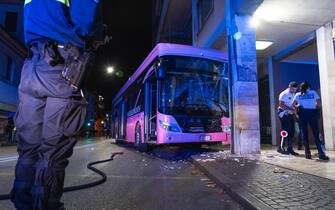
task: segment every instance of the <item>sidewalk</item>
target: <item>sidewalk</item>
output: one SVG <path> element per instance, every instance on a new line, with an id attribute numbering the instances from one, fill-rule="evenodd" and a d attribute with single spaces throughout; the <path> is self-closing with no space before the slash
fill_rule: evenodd
<path id="1" fill-rule="evenodd" d="M 319 162 L 315 156 L 312 161 L 304 159 L 302 155 L 299 157 L 280 155 L 272 148 L 266 148 L 261 155 L 250 155 L 242 157 L 232 155 L 228 152 L 223 151 L 207 154 L 203 154 L 192 157 L 192 162 L 209 177 L 232 196 L 236 199 L 247 209 L 335 209 L 335 152 L 327 152 L 331 159 L 329 162 Z M 313 155 L 317 151 L 312 151 Z M 303 153 L 303 151 L 298 152 Z"/>

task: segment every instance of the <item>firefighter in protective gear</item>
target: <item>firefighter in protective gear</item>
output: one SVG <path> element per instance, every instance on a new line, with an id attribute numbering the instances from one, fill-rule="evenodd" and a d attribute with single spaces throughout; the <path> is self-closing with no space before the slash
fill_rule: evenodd
<path id="1" fill-rule="evenodd" d="M 18 110 L 15 117 L 15 125 L 17 129 L 18 149 L 19 156 L 15 170 L 15 179 L 11 195 L 11 199 L 17 209 L 22 210 L 52 210 L 65 209 L 61 200 L 63 192 L 65 169 L 68 164 L 68 159 L 72 154 L 76 140 L 75 136 L 84 122 L 86 111 L 86 101 L 81 93 L 81 89 L 74 89 L 62 75 L 65 62 L 73 48 L 83 51 L 88 48 L 91 41 L 103 39 L 103 28 L 101 16 L 101 6 L 99 0 L 25 0 L 24 9 L 24 23 L 25 41 L 30 53 L 23 66 L 19 88 L 19 101 Z"/>

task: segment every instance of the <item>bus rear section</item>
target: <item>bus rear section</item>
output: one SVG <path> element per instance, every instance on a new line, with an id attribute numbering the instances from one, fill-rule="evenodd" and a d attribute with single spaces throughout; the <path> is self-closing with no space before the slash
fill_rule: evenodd
<path id="1" fill-rule="evenodd" d="M 217 51 L 196 48 L 177 45 L 169 45 L 165 53 L 161 44 L 161 52 L 158 51 L 156 56 L 145 66 L 141 65 L 142 70 L 137 70 L 121 91 L 113 101 L 112 120 L 112 129 L 113 137 L 117 139 L 117 142 L 125 142 L 132 143 L 136 146 L 145 148 L 151 144 L 161 145 L 166 144 L 195 143 L 217 143 L 230 144 L 230 126 L 228 102 L 228 70 L 225 58 Z M 175 52 L 173 47 L 176 47 Z"/>

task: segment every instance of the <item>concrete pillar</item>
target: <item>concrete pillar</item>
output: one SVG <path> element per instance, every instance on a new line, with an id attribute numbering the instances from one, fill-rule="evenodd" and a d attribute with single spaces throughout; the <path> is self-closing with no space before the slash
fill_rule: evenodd
<path id="1" fill-rule="evenodd" d="M 234 124 L 233 150 L 232 152 L 236 154 L 253 154 L 260 153 L 260 136 L 259 113 L 258 86 L 258 79 L 257 66 L 255 42 L 255 29 L 250 26 L 250 22 L 251 16 L 240 16 L 234 15 L 233 21 L 234 33 L 234 37 L 235 47 L 231 47 L 234 51 L 236 64 L 236 68 L 232 68 L 232 96 Z"/>
<path id="2" fill-rule="evenodd" d="M 280 62 L 275 60 L 271 57 L 272 58 L 268 58 L 268 65 L 270 93 L 270 97 L 271 125 L 272 141 L 272 145 L 278 145 L 279 141 L 279 137 L 280 131 L 281 130 L 280 123 L 277 112 L 277 108 L 278 106 L 279 100 L 278 100 L 280 92 L 279 88 L 280 68 L 279 66 Z"/>
<path id="3" fill-rule="evenodd" d="M 335 150 L 335 65 L 334 48 L 332 32 L 332 24 L 328 24 L 316 30 L 317 43 L 318 55 L 319 69 L 321 90 L 321 94 L 323 114 L 324 133 L 325 143 L 326 149 L 331 150 Z"/>

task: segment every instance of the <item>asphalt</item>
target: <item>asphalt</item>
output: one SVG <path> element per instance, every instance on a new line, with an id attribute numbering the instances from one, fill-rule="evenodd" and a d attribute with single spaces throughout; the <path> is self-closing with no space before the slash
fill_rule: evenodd
<path id="1" fill-rule="evenodd" d="M 104 141 L 85 140 L 75 151 L 66 172 L 66 186 L 75 185 L 89 182 L 98 179 L 98 176 L 86 168 L 86 164 L 92 161 L 109 158 L 112 152 L 124 152 L 123 155 L 116 157 L 114 161 L 101 164 L 96 167 L 105 172 L 108 176 L 107 182 L 96 187 L 74 192 L 64 193 L 63 200 L 67 210 L 92 210 L 96 209 L 115 210 L 157 210 L 155 209 L 164 210 L 191 210 L 242 209 L 244 208 L 229 195 L 189 162 L 189 158 L 193 155 L 205 154 L 213 151 L 206 149 L 183 148 L 177 147 L 160 147 L 147 154 L 138 152 L 131 147 L 112 144 L 110 140 Z M 0 155 L 4 161 L 0 162 L 0 194 L 8 193 L 11 187 L 14 175 L 13 174 L 15 162 L 15 158 L 6 160 L 6 156 Z M 9 210 L 14 209 L 12 205 L 9 201 L 0 201 L 0 210 Z M 5 154 L 13 158 L 15 154 Z"/>

